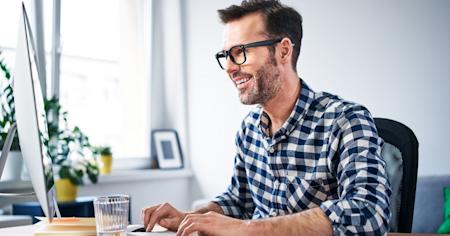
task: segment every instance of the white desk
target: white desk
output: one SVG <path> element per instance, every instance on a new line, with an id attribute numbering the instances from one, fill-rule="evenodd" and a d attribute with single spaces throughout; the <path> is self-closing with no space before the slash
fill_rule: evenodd
<path id="1" fill-rule="evenodd" d="M 34 231 L 39 227 L 39 223 L 33 225 L 21 226 L 4 228 L 0 228 L 0 235 L 3 236 L 32 236 L 34 235 Z M 155 236 L 173 236 L 176 234 L 172 232 L 165 232 L 163 233 L 128 233 L 128 235 L 132 236 L 136 235 L 136 236 L 140 235 Z"/>
<path id="2" fill-rule="evenodd" d="M 0 235 L 5 236 L 16 236 L 21 235 L 25 236 L 30 235 L 30 236 L 34 235 L 34 231 L 36 230 L 39 225 L 35 224 L 33 225 L 21 226 L 2 228 L 0 228 Z"/>
<path id="3" fill-rule="evenodd" d="M 24 236 L 32 236 L 34 231 L 38 226 L 37 224 L 33 224 L 35 225 L 22 226 L 6 228 L 0 228 L 0 235 L 3 236 L 19 236 L 17 235 Z M 437 234 L 419 234 L 411 233 L 413 234 L 403 233 L 388 233 L 388 236 L 441 236 Z M 161 234 L 157 234 L 157 233 L 153 235 L 163 235 Z M 153 234 L 148 234 L 151 235 Z"/>

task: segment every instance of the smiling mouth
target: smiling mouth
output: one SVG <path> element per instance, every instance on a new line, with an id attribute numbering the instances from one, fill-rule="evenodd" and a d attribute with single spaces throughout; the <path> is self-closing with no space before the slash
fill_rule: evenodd
<path id="1" fill-rule="evenodd" d="M 247 78 L 242 78 L 235 80 L 235 85 L 236 83 L 237 88 L 243 88 L 247 82 L 251 80 L 253 78 L 251 77 L 245 77 Z"/>

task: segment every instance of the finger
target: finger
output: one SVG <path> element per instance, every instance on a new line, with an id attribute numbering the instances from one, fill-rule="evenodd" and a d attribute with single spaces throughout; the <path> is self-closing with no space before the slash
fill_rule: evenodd
<path id="1" fill-rule="evenodd" d="M 188 214 L 180 224 L 177 233 L 177 235 L 183 235 L 186 228 L 190 227 L 193 224 L 197 224 L 204 223 L 205 221 L 204 217 L 205 218 L 203 214 Z"/>
<path id="2" fill-rule="evenodd" d="M 193 223 L 191 224 L 185 228 L 184 228 L 183 232 L 181 232 L 180 236 L 188 236 L 195 232 L 200 232 L 204 230 L 204 224 L 198 223 Z"/>
<path id="3" fill-rule="evenodd" d="M 182 235 L 183 232 L 185 228 L 193 222 L 193 218 L 195 217 L 195 214 L 188 214 L 182 221 L 179 226 L 177 232 L 176 236 L 178 236 Z"/>
<path id="4" fill-rule="evenodd" d="M 164 203 L 165 204 L 161 204 L 151 215 L 150 219 L 146 228 L 146 231 L 149 232 L 153 229 L 154 225 L 161 220 L 161 219 L 170 215 L 170 213 L 174 211 L 174 208 L 171 207 L 170 204 Z"/>
<path id="5" fill-rule="evenodd" d="M 178 218 L 174 217 L 170 218 L 166 218 L 162 219 L 157 223 L 160 225 L 170 230 L 176 231 L 177 227 L 178 229 L 178 224 L 180 223 Z"/>
<path id="6" fill-rule="evenodd" d="M 160 205 L 156 205 L 151 207 L 145 208 L 142 210 L 143 225 L 144 223 L 145 227 L 148 223 L 150 219 L 152 214 Z"/>
<path id="7" fill-rule="evenodd" d="M 152 214 L 160 205 L 156 205 L 151 207 L 145 208 L 142 210 L 142 215 L 144 227 L 146 227 L 147 226 Z"/>

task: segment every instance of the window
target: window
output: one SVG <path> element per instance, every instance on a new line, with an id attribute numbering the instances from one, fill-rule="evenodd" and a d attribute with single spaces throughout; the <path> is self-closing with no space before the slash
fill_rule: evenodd
<path id="1" fill-rule="evenodd" d="M 61 1 L 60 22 L 61 57 L 59 82 L 60 86 L 59 93 L 60 101 L 63 110 L 68 112 L 69 125 L 78 126 L 90 139 L 92 145 L 111 145 L 115 158 L 144 157 L 150 157 L 150 48 L 151 2 L 144 0 L 79 0 L 77 1 Z M 0 41 L 1 56 L 7 63 L 12 70 L 15 59 L 15 49 L 21 5 L 21 1 L 2 1 L 0 8 L 0 22 L 9 22 L 2 25 Z M 44 0 L 43 7 L 44 36 L 46 53 L 47 97 L 51 97 L 51 61 L 53 2 Z M 31 1 L 24 0 L 30 17 L 33 10 Z"/>
<path id="2" fill-rule="evenodd" d="M 60 99 L 63 109 L 69 112 L 69 124 L 79 126 L 83 132 L 87 134 L 92 145 L 110 145 L 113 150 L 114 156 L 119 158 L 136 157 L 148 157 L 150 146 L 150 81 L 145 63 L 146 57 L 146 49 L 150 43 L 144 36 L 149 31 L 145 27 L 150 24 L 145 16 L 150 12 L 149 4 L 142 0 L 78 0 L 78 1 L 61 1 L 61 50 L 60 77 Z"/>

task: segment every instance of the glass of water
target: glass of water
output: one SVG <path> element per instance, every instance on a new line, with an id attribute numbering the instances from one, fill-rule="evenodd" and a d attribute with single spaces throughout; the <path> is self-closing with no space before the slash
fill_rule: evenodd
<path id="1" fill-rule="evenodd" d="M 129 195 L 112 195 L 110 196 L 104 196 L 98 197 L 94 199 L 94 205 L 96 225 L 97 236 L 114 236 L 121 235 L 126 236 L 127 232 L 128 219 L 129 213 Z"/>

